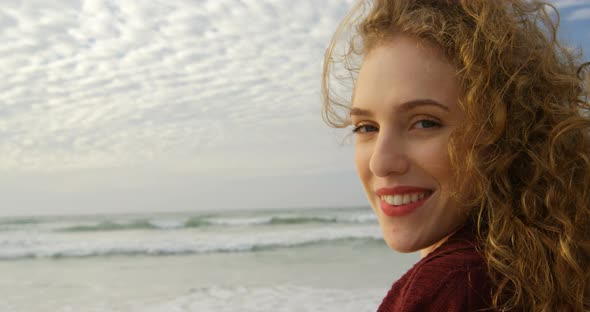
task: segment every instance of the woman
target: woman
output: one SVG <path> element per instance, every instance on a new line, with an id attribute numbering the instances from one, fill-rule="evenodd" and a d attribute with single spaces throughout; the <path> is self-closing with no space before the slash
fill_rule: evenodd
<path id="1" fill-rule="evenodd" d="M 556 41 L 557 13 L 553 6 L 529 0 L 376 0 L 360 2 L 340 25 L 326 54 L 323 77 L 324 117 L 332 127 L 352 126 L 355 139 L 355 160 L 358 173 L 381 227 L 385 241 L 392 249 L 403 252 L 420 251 L 423 258 L 394 284 L 380 306 L 379 311 L 590 311 L 590 126 L 588 98 L 584 96 L 583 67 L 576 56 Z M 339 94 L 347 84 L 343 77 L 350 77 L 354 86 L 349 100 Z"/>

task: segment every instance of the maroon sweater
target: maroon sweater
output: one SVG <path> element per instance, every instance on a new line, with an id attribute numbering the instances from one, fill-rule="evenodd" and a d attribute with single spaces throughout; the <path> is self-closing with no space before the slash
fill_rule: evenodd
<path id="1" fill-rule="evenodd" d="M 483 258 L 477 251 L 475 247 L 475 235 L 470 227 L 465 227 L 453 235 L 444 243 L 413 266 L 408 272 L 395 282 L 380 306 L 377 312 L 439 312 L 443 311 L 456 312 L 484 310 L 488 308 L 491 296 L 490 282 L 487 273 L 487 268 Z"/>

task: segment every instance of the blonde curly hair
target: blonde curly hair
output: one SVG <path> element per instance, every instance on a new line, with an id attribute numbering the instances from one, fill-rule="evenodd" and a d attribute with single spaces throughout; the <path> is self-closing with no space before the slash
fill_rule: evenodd
<path id="1" fill-rule="evenodd" d="M 366 0 L 359 2 L 342 22 L 335 34 L 325 56 L 322 89 L 325 122 L 334 127 L 350 126 L 348 112 L 350 98 L 340 95 L 342 78 L 348 78 L 353 86 L 362 56 L 384 40 L 400 32 L 438 44 L 450 62 L 458 68 L 459 83 L 463 91 L 460 104 L 465 113 L 466 120 L 450 138 L 449 155 L 462 193 L 471 195 L 460 199 L 467 205 L 476 207 L 473 219 L 476 224 L 482 253 L 488 264 L 490 278 L 494 284 L 490 309 L 504 311 L 516 310 L 539 311 L 590 311 L 590 173 L 590 106 L 588 99 L 589 86 L 584 86 L 584 72 L 579 53 L 565 47 L 556 39 L 560 15 L 551 4 L 528 0 Z"/>

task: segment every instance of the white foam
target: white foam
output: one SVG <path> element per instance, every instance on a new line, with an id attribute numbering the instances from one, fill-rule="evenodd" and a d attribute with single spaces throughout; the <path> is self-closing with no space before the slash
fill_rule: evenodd
<path id="1" fill-rule="evenodd" d="M 0 241 L 0 259 L 38 258 L 51 257 L 77 257 L 123 255 L 150 255 L 195 254 L 223 252 L 240 252 L 274 248 L 286 248 L 321 242 L 348 239 L 381 239 L 382 235 L 377 225 L 356 225 L 316 226 L 303 228 L 297 227 L 288 227 L 259 229 L 251 228 L 230 230 L 230 229 L 204 231 L 197 229 L 187 229 L 171 231 L 152 231 L 148 230 L 128 231 L 94 232 L 65 233 L 57 232 L 44 232 L 40 233 L 18 232 L 5 233 Z"/>
<path id="2" fill-rule="evenodd" d="M 348 216 L 346 216 L 338 217 L 338 221 L 346 223 L 346 222 L 351 223 L 373 223 L 377 222 L 377 218 L 375 214 L 373 213 L 363 213 L 359 214 L 355 214 Z"/>
<path id="3" fill-rule="evenodd" d="M 384 294 L 382 289 L 333 289 L 290 286 L 263 287 L 251 288 L 237 286 L 235 287 L 211 287 L 192 290 L 189 294 L 167 301 L 161 302 L 149 308 L 141 307 L 141 303 L 136 303 L 135 311 L 158 312 L 227 312 L 239 311 L 252 312 L 303 312 L 307 311 L 314 312 L 375 312 Z"/>

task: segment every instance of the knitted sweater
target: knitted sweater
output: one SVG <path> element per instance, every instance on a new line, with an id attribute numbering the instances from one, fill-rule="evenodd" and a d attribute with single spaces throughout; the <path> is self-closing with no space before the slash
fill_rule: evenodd
<path id="1" fill-rule="evenodd" d="M 426 312 L 430 311 L 437 312 L 446 311 L 451 312 L 484 310 L 489 307 L 491 290 L 485 262 L 481 255 L 477 252 L 475 244 L 475 236 L 471 227 L 467 226 L 455 233 L 444 243 L 417 263 L 394 284 L 378 309 L 378 312 Z"/>

